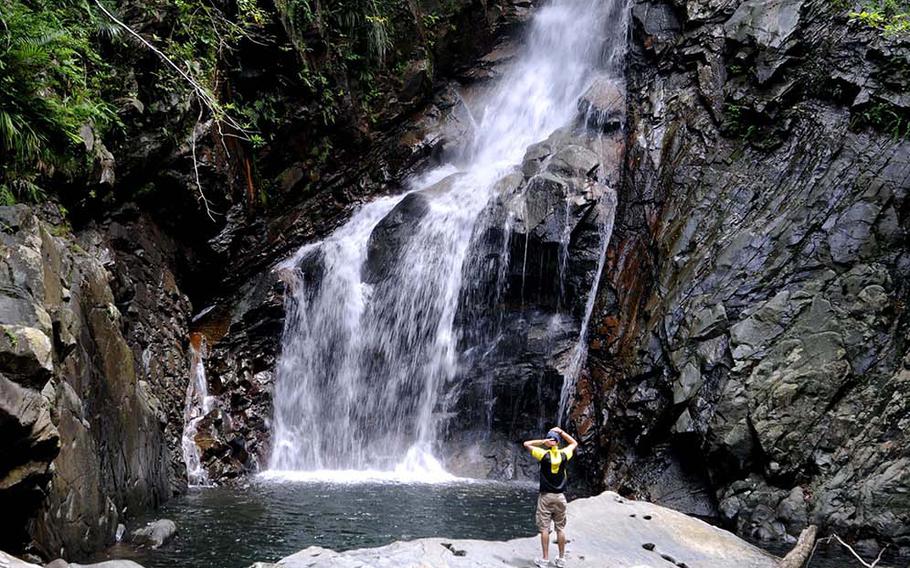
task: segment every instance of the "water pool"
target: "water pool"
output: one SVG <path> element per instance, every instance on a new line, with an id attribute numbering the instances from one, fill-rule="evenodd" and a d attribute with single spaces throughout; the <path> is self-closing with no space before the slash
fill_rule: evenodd
<path id="1" fill-rule="evenodd" d="M 122 545 L 106 551 L 103 558 L 130 558 L 149 568 L 181 567 L 186 568 L 246 568 L 255 561 L 274 561 L 312 545 L 341 550 L 384 545 L 396 540 L 426 537 L 471 538 L 499 540 L 534 535 L 533 517 L 537 491 L 536 484 L 480 481 L 459 481 L 444 483 L 403 483 L 387 481 L 333 483 L 326 481 L 282 482 L 257 480 L 246 486 L 192 489 L 187 495 L 172 500 L 148 518 L 139 519 L 130 525 L 130 530 L 154 518 L 169 518 L 177 523 L 179 535 L 159 550 L 134 550 Z"/>

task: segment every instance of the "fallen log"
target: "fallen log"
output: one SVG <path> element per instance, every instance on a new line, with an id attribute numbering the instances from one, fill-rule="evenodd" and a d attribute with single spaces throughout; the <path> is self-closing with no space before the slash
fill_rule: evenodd
<path id="1" fill-rule="evenodd" d="M 779 563 L 779 568 L 802 568 L 806 563 L 813 552 L 817 535 L 817 526 L 811 525 L 802 531 L 795 546 Z"/>

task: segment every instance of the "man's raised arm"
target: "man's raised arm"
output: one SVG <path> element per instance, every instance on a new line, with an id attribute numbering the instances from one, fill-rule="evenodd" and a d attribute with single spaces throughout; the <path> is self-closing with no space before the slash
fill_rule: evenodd
<path id="1" fill-rule="evenodd" d="M 578 442 L 570 435 L 559 427 L 555 427 L 552 429 L 561 435 L 569 444 L 564 449 L 570 452 L 574 452 L 578 445 Z"/>

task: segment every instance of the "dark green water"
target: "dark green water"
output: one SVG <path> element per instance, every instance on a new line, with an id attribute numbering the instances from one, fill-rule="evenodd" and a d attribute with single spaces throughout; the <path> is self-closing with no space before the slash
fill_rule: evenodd
<path id="1" fill-rule="evenodd" d="M 246 568 L 255 561 L 274 561 L 313 544 L 338 550 L 385 545 L 395 540 L 427 537 L 507 539 L 534 535 L 533 516 L 537 491 L 536 485 L 488 482 L 458 482 L 441 484 L 288 482 L 284 483 L 257 481 L 244 488 L 209 488 L 192 490 L 188 495 L 171 501 L 149 518 L 130 523 L 130 530 L 154 518 L 170 518 L 177 524 L 179 533 L 175 539 L 157 551 L 132 550 L 122 545 L 105 552 L 107 558 L 132 558 L 147 568 L 181 567 L 186 568 Z"/>
<path id="2" fill-rule="evenodd" d="M 130 558 L 149 568 L 246 568 L 256 561 L 274 561 L 312 545 L 340 550 L 385 545 L 395 540 L 434 537 L 505 540 L 534 534 L 533 516 L 537 491 L 536 484 L 481 482 L 460 482 L 429 484 L 384 482 L 351 483 L 255 481 L 247 486 L 195 489 L 185 496 L 173 500 L 149 517 L 135 520 L 128 528 L 133 529 L 149 520 L 167 518 L 176 521 L 179 535 L 159 550 L 138 550 L 125 546 L 116 546 L 97 559 Z M 849 568 L 861 565 L 836 546 L 820 546 L 809 568 Z M 888 555 L 879 566 L 883 568 L 906 568 L 908 562 Z M 779 555 L 786 554 L 790 546 L 756 543 Z"/>

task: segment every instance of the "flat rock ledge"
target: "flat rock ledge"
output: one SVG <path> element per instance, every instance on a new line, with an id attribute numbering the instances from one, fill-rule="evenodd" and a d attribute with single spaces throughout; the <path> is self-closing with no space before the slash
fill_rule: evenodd
<path id="1" fill-rule="evenodd" d="M 87 564 L 67 563 L 66 561 L 58 559 L 46 565 L 44 568 L 144 568 L 139 564 L 129 560 L 114 560 L 91 564 Z M 0 552 L 0 568 L 41 568 L 41 566 L 33 563 L 26 562 L 1 551 Z"/>
<path id="2" fill-rule="evenodd" d="M 627 500 L 610 491 L 598 496 L 575 500 L 569 504 L 568 544 L 567 548 L 568 566 L 572 568 L 726 568 L 775 568 L 779 560 L 728 532 L 678 512 L 645 502 Z M 398 541 L 383 547 L 337 552 L 319 547 L 310 547 L 274 563 L 256 563 L 251 568 L 495 568 L 532 566 L 534 557 L 539 556 L 539 538 L 535 536 L 505 542 L 432 538 L 402 542 Z M 554 542 L 550 553 L 557 552 Z"/>

